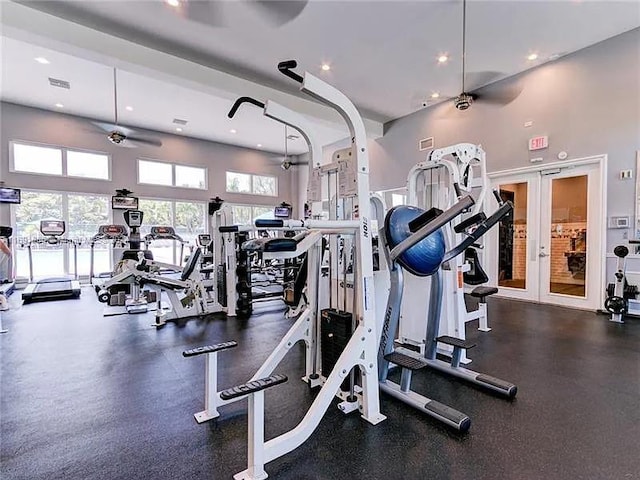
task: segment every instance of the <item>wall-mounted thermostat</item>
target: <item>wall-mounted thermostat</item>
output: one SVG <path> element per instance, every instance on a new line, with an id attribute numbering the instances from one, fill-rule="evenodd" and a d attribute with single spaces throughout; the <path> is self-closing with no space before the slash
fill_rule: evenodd
<path id="1" fill-rule="evenodd" d="M 628 216 L 614 216 L 609 218 L 609 225 L 608 225 L 610 229 L 616 229 L 629 228 L 630 226 L 630 221 Z"/>

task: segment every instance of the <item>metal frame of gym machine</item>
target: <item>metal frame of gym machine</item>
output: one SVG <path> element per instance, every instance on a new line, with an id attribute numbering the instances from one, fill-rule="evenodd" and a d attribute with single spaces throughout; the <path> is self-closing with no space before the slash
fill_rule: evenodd
<path id="1" fill-rule="evenodd" d="M 512 204 L 499 200 L 499 209 L 488 218 L 483 214 L 469 217 L 462 242 L 449 243 L 453 236 L 445 240 L 448 249 L 445 253 L 440 266 L 434 273 L 429 275 L 430 287 L 428 309 L 413 312 L 423 329 L 425 341 L 424 351 L 417 352 L 402 345 L 394 346 L 400 323 L 402 307 L 404 296 L 414 300 L 416 296 L 406 295 L 404 288 L 404 267 L 399 264 L 401 255 L 439 228 L 453 221 L 459 216 L 470 211 L 475 202 L 470 195 L 464 196 L 457 183 L 452 183 L 455 194 L 455 203 L 445 211 L 440 213 L 397 245 L 389 245 L 387 237 L 381 231 L 386 259 L 391 277 L 391 285 L 379 349 L 379 370 L 380 389 L 413 407 L 462 432 L 470 428 L 470 419 L 464 414 L 421 395 L 411 390 L 412 371 L 428 367 L 464 380 L 509 398 L 515 397 L 518 388 L 509 382 L 481 373 L 460 366 L 463 352 L 475 345 L 461 338 L 444 335 L 438 336 L 442 313 L 443 284 L 442 273 L 447 264 L 456 258 L 513 209 Z M 450 364 L 437 358 L 436 349 L 439 342 L 453 346 Z M 390 364 L 394 364 L 401 368 L 400 385 L 388 379 Z M 416 277 L 425 282 L 425 277 Z M 431 212 L 426 212 L 421 216 L 426 216 Z"/>
<path id="2" fill-rule="evenodd" d="M 377 377 L 377 350 L 378 338 L 376 326 L 370 221 L 369 188 L 369 165 L 364 124 L 356 108 L 343 93 L 307 72 L 300 76 L 291 70 L 298 66 L 294 60 L 278 64 L 280 72 L 301 84 L 301 91 L 337 110 L 347 123 L 353 143 L 351 148 L 357 167 L 354 171 L 356 187 L 353 206 L 358 208 L 357 220 L 309 220 L 290 224 L 308 228 L 308 233 L 298 244 L 298 251 L 285 253 L 296 256 L 308 250 L 308 306 L 249 383 L 214 394 L 220 397 L 219 405 L 247 397 L 249 402 L 248 468 L 233 477 L 237 480 L 260 480 L 268 477 L 264 469 L 266 464 L 294 450 L 304 443 L 317 427 L 344 380 L 355 367 L 359 367 L 361 374 L 361 385 L 357 392 L 357 408 L 363 419 L 374 425 L 386 418 L 380 411 Z M 357 255 L 355 277 L 358 281 L 355 312 L 358 323 L 350 339 L 327 378 L 320 377 L 319 357 L 320 313 L 318 306 L 318 294 L 323 235 L 354 235 Z M 303 419 L 294 429 L 265 442 L 264 437 L 264 388 L 286 381 L 286 377 L 279 375 L 263 378 L 271 374 L 287 353 L 299 340 L 306 343 L 306 374 L 304 378 L 312 386 L 319 383 L 322 387 Z M 303 117 L 273 102 L 264 105 L 265 115 L 273 115 L 277 120 L 288 119 L 294 128 L 307 124 Z M 236 345 L 231 342 L 221 346 L 203 347 L 205 351 L 185 352 L 185 356 L 208 352 L 207 366 L 208 376 L 216 367 L 216 351 Z M 338 165 L 319 167 L 319 149 L 310 163 L 311 174 L 320 175 L 337 171 Z"/>
<path id="3" fill-rule="evenodd" d="M 424 208 L 436 207 L 446 209 L 454 205 L 460 193 L 470 194 L 474 188 L 480 188 L 473 206 L 468 213 L 472 216 L 481 213 L 484 207 L 489 183 L 486 170 L 486 155 L 481 146 L 468 143 L 461 143 L 455 145 L 433 150 L 425 161 L 417 164 L 410 170 L 407 182 L 408 204 Z M 468 311 L 465 300 L 465 286 L 462 275 L 471 268 L 461 255 L 449 261 L 443 276 L 445 297 L 440 335 L 449 335 L 465 340 L 465 323 L 478 319 L 478 330 L 486 332 L 491 330 L 488 325 L 486 303 L 482 297 L 476 310 Z M 400 325 L 399 335 L 403 343 L 413 344 L 423 352 L 425 348 L 423 321 L 421 315 L 427 305 L 423 302 L 403 304 L 403 320 Z M 443 228 L 448 245 L 454 246 L 463 240 L 463 235 L 455 230 L 455 226 L 463 221 L 459 216 Z M 414 277 L 408 275 L 405 279 L 405 289 L 411 292 Z M 439 353 L 449 356 L 453 353 L 450 347 L 439 348 Z M 472 361 L 462 352 L 461 363 L 466 364 Z M 446 172 L 443 178 L 434 172 L 440 171 Z M 420 189 L 420 185 L 430 186 L 430 190 Z M 424 290 L 421 278 L 419 289 Z M 474 177 L 474 168 L 480 172 Z M 458 186 L 459 192 L 455 191 L 454 185 Z"/>

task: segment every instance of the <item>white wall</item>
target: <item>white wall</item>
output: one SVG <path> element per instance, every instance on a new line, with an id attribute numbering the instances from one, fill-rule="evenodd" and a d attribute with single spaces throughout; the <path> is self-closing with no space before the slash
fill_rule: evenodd
<path id="1" fill-rule="evenodd" d="M 409 167 L 425 159 L 425 153 L 418 151 L 418 139 L 434 136 L 436 148 L 461 142 L 481 143 L 486 151 L 489 172 L 530 165 L 530 158 L 543 157 L 546 164 L 556 161 L 558 152 L 567 151 L 570 159 L 608 153 L 608 216 L 619 215 L 634 216 L 635 180 L 619 180 L 619 172 L 624 169 L 635 169 L 635 156 L 640 147 L 640 29 L 636 29 L 488 87 L 484 91 L 499 91 L 518 85 L 524 89 L 516 100 L 503 108 L 477 103 L 464 113 L 453 110 L 454 116 L 446 116 L 445 111 L 451 107 L 448 102 L 385 124 L 385 136 L 370 143 L 371 171 L 371 189 L 377 190 L 404 186 Z M 549 135 L 549 149 L 529 153 L 527 140 L 535 135 Z M 608 230 L 608 251 L 624 239 L 622 230 Z M 524 128 L 526 121 L 533 121 L 533 127 Z"/>
<path id="2" fill-rule="evenodd" d="M 11 187 L 88 193 L 111 194 L 118 188 L 128 188 L 138 196 L 200 201 L 205 201 L 217 195 L 229 202 L 262 205 L 274 205 L 284 201 L 294 204 L 297 197 L 297 180 L 292 172 L 283 170 L 280 166 L 281 156 L 265 152 L 159 132 L 139 130 L 142 134 L 159 138 L 163 143 L 162 147 L 145 146 L 138 148 L 123 148 L 112 144 L 85 118 L 2 102 L 0 106 L 0 181 Z M 10 140 L 20 140 L 100 151 L 110 154 L 112 159 L 112 181 L 106 181 L 21 174 L 9 171 Z M 189 189 L 137 184 L 137 161 L 139 157 L 208 168 L 208 190 Z M 271 175 L 278 177 L 278 197 L 271 197 L 226 193 L 225 174 L 227 170 Z M 0 222 L 6 225 L 9 220 L 9 209 L 4 205 L 0 210 Z"/>

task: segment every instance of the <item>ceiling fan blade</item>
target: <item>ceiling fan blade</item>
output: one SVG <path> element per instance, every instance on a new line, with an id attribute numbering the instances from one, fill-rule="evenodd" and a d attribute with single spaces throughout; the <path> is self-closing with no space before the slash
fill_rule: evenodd
<path id="1" fill-rule="evenodd" d="M 487 104 L 491 104 L 503 106 L 508 104 L 515 100 L 522 92 L 523 88 L 520 84 L 515 84 L 508 86 L 503 86 L 499 89 L 482 89 L 479 91 L 473 93 L 475 103 L 476 102 L 481 102 Z"/>
<path id="2" fill-rule="evenodd" d="M 484 86 L 502 77 L 506 77 L 506 74 L 496 71 L 480 71 L 478 72 L 471 72 L 467 73 L 465 79 L 465 83 L 467 91 L 472 91 L 479 88 Z"/>
<path id="3" fill-rule="evenodd" d="M 90 123 L 96 126 L 100 129 L 104 131 L 105 133 L 109 133 L 117 129 L 118 127 L 114 124 L 103 122 L 91 121 Z"/>
<path id="4" fill-rule="evenodd" d="M 150 145 L 158 147 L 162 146 L 162 143 L 159 139 L 147 137 L 141 137 L 131 136 L 127 135 L 127 140 L 124 142 L 129 141 L 134 142 L 136 143 Z"/>
<path id="5" fill-rule="evenodd" d="M 223 11 L 222 4 L 227 2 L 217 2 L 206 0 L 190 0 L 181 3 L 180 12 L 185 19 L 215 27 L 225 27 L 228 23 Z"/>
<path id="6" fill-rule="evenodd" d="M 137 146 L 129 141 L 128 139 L 125 140 L 117 144 L 114 144 L 118 147 L 123 148 L 136 148 Z"/>
<path id="7" fill-rule="evenodd" d="M 129 128 L 120 125 L 116 125 L 112 123 L 93 121 L 89 122 L 96 126 L 106 133 L 110 133 L 114 131 L 118 131 L 128 137 L 132 135 L 135 135 L 135 131 Z"/>
<path id="8" fill-rule="evenodd" d="M 275 26 L 281 26 L 291 21 L 300 15 L 308 3 L 308 0 L 251 0 L 248 4 L 257 11 L 270 23 Z"/>

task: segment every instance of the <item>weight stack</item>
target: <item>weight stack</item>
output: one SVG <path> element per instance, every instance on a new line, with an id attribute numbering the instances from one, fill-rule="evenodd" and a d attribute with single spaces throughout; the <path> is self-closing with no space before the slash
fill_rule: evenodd
<path id="1" fill-rule="evenodd" d="M 236 234 L 236 273 L 237 283 L 236 288 L 237 296 L 236 307 L 237 317 L 246 318 L 250 316 L 252 312 L 251 270 L 248 255 L 246 251 L 242 250 L 241 245 L 248 240 L 248 232 L 240 232 Z"/>
<path id="2" fill-rule="evenodd" d="M 321 311 L 321 323 L 320 327 L 321 339 L 321 371 L 324 378 L 328 377 L 335 366 L 340 356 L 344 350 L 353 333 L 352 323 L 353 325 L 352 314 L 349 312 L 345 312 L 334 309 L 325 309 Z M 341 386 L 341 390 L 349 391 L 349 378 L 347 377 Z"/>
<path id="3" fill-rule="evenodd" d="M 217 296 L 217 300 L 219 304 L 225 307 L 227 306 L 227 301 L 226 278 L 226 264 L 219 264 L 216 269 L 216 280 Z"/>

